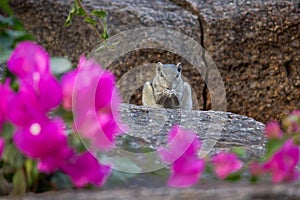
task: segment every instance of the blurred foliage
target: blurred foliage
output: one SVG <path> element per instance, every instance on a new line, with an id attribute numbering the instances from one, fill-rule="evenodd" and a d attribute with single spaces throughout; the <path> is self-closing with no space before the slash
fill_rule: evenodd
<path id="1" fill-rule="evenodd" d="M 3 13 L 7 13 L 8 15 L 12 15 L 12 11 L 10 7 L 9 6 L 8 2 L 10 1 L 8 0 L 1 0 L 0 3 L 0 14 Z"/>
<path id="2" fill-rule="evenodd" d="M 74 2 L 73 7 L 72 7 L 66 20 L 64 25 L 66 26 L 70 26 L 72 20 L 76 15 L 84 17 L 84 21 L 92 26 L 94 32 L 95 32 L 101 41 L 102 39 L 106 45 L 106 41 L 109 37 L 108 31 L 107 29 L 106 12 L 102 10 L 92 10 L 92 12 L 90 13 L 85 9 L 81 2 L 83 1 L 81 0 L 74 0 Z M 101 25 L 97 24 L 97 20 L 98 18 L 101 22 Z M 103 31 L 101 34 L 98 30 L 100 30 L 102 27 Z"/>
<path id="3" fill-rule="evenodd" d="M 14 17 L 11 13 L 12 13 L 6 2 L 6 0 L 5 1 L 1 0 L 0 7 L 1 10 L 3 14 L 0 14 L 0 62 L 7 60 L 7 59 L 18 42 L 26 40 L 33 40 L 33 37 L 25 31 L 24 27 L 20 21 Z"/>

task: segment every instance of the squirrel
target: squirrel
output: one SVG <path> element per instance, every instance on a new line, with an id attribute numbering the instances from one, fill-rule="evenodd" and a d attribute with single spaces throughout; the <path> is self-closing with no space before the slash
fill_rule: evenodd
<path id="1" fill-rule="evenodd" d="M 177 65 L 173 64 L 163 64 L 158 61 L 156 68 L 156 75 L 152 81 L 152 82 L 149 81 L 144 84 L 143 88 L 142 101 L 144 106 L 149 106 L 163 108 L 171 108 L 175 109 L 182 108 L 180 109 L 190 110 L 192 109 L 192 105 L 191 86 L 187 82 L 183 81 L 181 76 L 182 68 L 182 64 L 178 63 Z"/>

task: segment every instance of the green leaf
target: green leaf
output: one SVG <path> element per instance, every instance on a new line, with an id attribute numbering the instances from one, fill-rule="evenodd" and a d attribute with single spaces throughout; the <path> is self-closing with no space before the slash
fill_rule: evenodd
<path id="1" fill-rule="evenodd" d="M 12 125 L 8 123 L 5 123 L 2 128 L 1 134 L 3 138 L 4 137 L 5 140 L 8 141 L 12 139 L 12 137 L 14 129 Z"/>
<path id="2" fill-rule="evenodd" d="M 14 145 L 10 143 L 6 143 L 5 150 L 4 148 L 3 158 L 2 156 L 3 161 L 7 163 L 16 168 L 21 168 L 23 166 L 24 162 L 24 158 L 20 152 L 18 151 Z"/>
<path id="3" fill-rule="evenodd" d="M 58 172 L 59 173 L 55 173 L 51 178 L 51 183 L 53 183 L 57 189 L 61 190 L 64 189 L 72 189 L 73 187 L 72 182 L 71 182 L 69 177 L 66 175 L 62 173 Z"/>
<path id="4" fill-rule="evenodd" d="M 84 21 L 94 26 L 96 25 L 96 20 L 92 18 L 88 17 L 84 18 Z"/>
<path id="5" fill-rule="evenodd" d="M 101 36 L 104 40 L 108 39 L 109 37 L 108 33 L 106 32 L 108 31 L 106 31 L 102 33 Z"/>
<path id="6" fill-rule="evenodd" d="M 114 169 L 108 178 L 105 184 L 105 187 L 108 188 L 112 188 L 123 185 L 130 179 L 135 177 L 139 174 L 132 173 L 128 173 L 115 170 Z"/>
<path id="7" fill-rule="evenodd" d="M 274 139 L 270 139 L 266 145 L 266 153 L 265 158 L 266 160 L 270 158 L 276 151 L 280 149 L 280 148 L 283 144 L 285 142 L 284 140 Z"/>
<path id="8" fill-rule="evenodd" d="M 7 30 L 7 34 L 12 38 L 16 39 L 21 37 L 27 34 L 26 33 L 26 32 L 19 30 Z"/>
<path id="9" fill-rule="evenodd" d="M 246 150 L 242 147 L 233 147 L 231 150 L 231 152 L 236 154 L 239 158 L 246 158 L 247 154 Z"/>
<path id="10" fill-rule="evenodd" d="M 27 182 L 28 187 L 31 187 L 36 180 L 37 180 L 38 176 L 39 173 L 37 169 L 36 164 L 33 160 L 29 159 L 28 158 L 25 162 L 25 170 L 26 174 Z"/>
<path id="11" fill-rule="evenodd" d="M 78 15 L 82 16 L 86 16 L 87 15 L 83 9 L 84 8 L 79 7 L 76 13 Z"/>
<path id="12" fill-rule="evenodd" d="M 8 2 L 10 1 L 8 0 L 1 0 L 0 3 L 0 10 L 4 11 L 5 12 L 10 15 L 13 14 Z"/>
<path id="13" fill-rule="evenodd" d="M 251 176 L 249 180 L 251 183 L 257 183 L 259 181 L 259 177 L 253 176 Z"/>
<path id="14" fill-rule="evenodd" d="M 77 7 L 73 6 L 70 11 L 66 20 L 64 24 L 64 26 L 67 26 L 71 25 L 71 21 L 76 13 L 76 8 Z"/>
<path id="15" fill-rule="evenodd" d="M 113 162 L 113 164 L 114 168 L 124 172 L 129 171 L 140 172 L 141 168 L 129 159 L 130 158 L 124 157 L 114 157 L 114 159 L 112 160 L 106 156 L 105 155 L 101 155 L 101 158 L 103 162 L 104 163 L 108 162 L 109 163 Z"/>
<path id="16" fill-rule="evenodd" d="M 93 10 L 91 14 L 94 16 L 98 17 L 102 19 L 104 19 L 106 16 L 106 12 L 102 10 Z"/>
<path id="17" fill-rule="evenodd" d="M 71 61 L 66 58 L 60 57 L 52 57 L 50 61 L 50 67 L 52 72 L 56 75 L 60 75 L 72 69 L 72 65 Z"/>
<path id="18" fill-rule="evenodd" d="M 26 180 L 24 172 L 22 168 L 19 168 L 16 172 L 13 177 L 13 189 L 11 193 L 11 195 L 24 195 L 26 191 Z"/>
<path id="19" fill-rule="evenodd" d="M 232 173 L 234 174 L 230 174 L 226 179 L 228 181 L 235 182 L 240 180 L 241 179 L 241 175 L 238 173 Z"/>

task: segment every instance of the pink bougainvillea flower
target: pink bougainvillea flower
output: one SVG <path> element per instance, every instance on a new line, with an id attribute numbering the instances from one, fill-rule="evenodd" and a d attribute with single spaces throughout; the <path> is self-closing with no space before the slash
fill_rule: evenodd
<path id="1" fill-rule="evenodd" d="M 34 159 L 38 159 L 38 170 L 46 172 L 51 172 L 55 170 L 64 160 L 70 156 L 70 150 L 67 144 L 67 137 L 64 131 L 64 124 L 60 119 L 56 119 L 52 121 L 43 119 L 35 122 L 23 128 L 19 128 L 14 135 L 13 139 L 15 144 L 20 151 L 28 157 Z"/>
<path id="2" fill-rule="evenodd" d="M 10 99 L 11 100 L 7 102 L 7 106 L 11 109 L 10 110 L 7 114 L 7 118 L 14 124 L 18 126 L 25 126 L 38 119 L 45 118 L 45 113 L 43 113 L 38 101 L 35 95 L 32 91 L 25 90 L 21 87 L 18 92 L 12 95 Z"/>
<path id="3" fill-rule="evenodd" d="M 7 118 L 7 111 L 8 107 L 7 102 L 10 101 L 10 100 L 13 95 L 13 93 L 11 89 L 10 88 L 10 80 L 8 79 L 3 83 L 4 84 L 0 83 L 0 92 L 1 96 L 0 101 L 0 132 L 3 124 Z"/>
<path id="4" fill-rule="evenodd" d="M 299 147 L 294 144 L 292 139 L 288 139 L 284 144 L 278 151 L 274 153 L 272 157 L 265 163 L 262 166 L 263 170 L 268 173 L 272 173 L 272 182 L 276 183 L 286 181 L 293 181 L 299 178 L 299 173 L 296 167 L 299 160 Z"/>
<path id="5" fill-rule="evenodd" d="M 290 134 L 299 134 L 300 132 L 300 110 L 296 110 L 294 111 L 286 117 L 283 121 L 283 126 L 286 127 L 286 132 Z"/>
<path id="6" fill-rule="evenodd" d="M 291 116 L 292 115 L 296 116 L 300 118 L 300 110 L 295 110 L 291 112 Z"/>
<path id="7" fill-rule="evenodd" d="M 102 186 L 111 172 L 111 168 L 98 162 L 98 160 L 92 155 L 88 152 L 85 152 L 79 155 L 75 155 L 62 165 L 60 167 L 61 170 L 68 175 L 69 175 L 73 183 L 76 187 L 82 187 L 90 183 L 95 185 L 98 186 Z"/>
<path id="8" fill-rule="evenodd" d="M 72 105 L 73 89 L 75 80 L 78 72 L 78 68 L 76 69 L 71 71 L 63 75 L 61 79 L 61 83 L 63 96 L 63 108 L 66 110 L 70 110 L 72 109 Z"/>
<path id="9" fill-rule="evenodd" d="M 280 124 L 276 121 L 270 121 L 266 124 L 265 129 L 265 135 L 270 139 L 278 139 L 282 138 L 283 134 L 283 133 L 281 129 Z"/>
<path id="10" fill-rule="evenodd" d="M 3 152 L 4 152 L 5 141 L 3 137 L 2 139 L 0 136 L 0 160 L 1 160 Z"/>
<path id="11" fill-rule="evenodd" d="M 237 156 L 233 153 L 225 152 L 220 152 L 212 157 L 211 160 L 212 164 L 213 164 L 216 175 L 221 179 L 225 179 L 226 178 L 231 174 L 241 169 L 243 165 L 243 162 L 239 160 Z"/>
<path id="12" fill-rule="evenodd" d="M 49 74 L 45 74 L 44 76 L 37 79 L 31 84 L 24 81 L 22 82 L 21 80 L 21 87 L 25 90 L 33 90 L 29 92 L 34 92 L 34 93 L 39 104 L 41 108 L 44 112 L 47 112 L 56 107 L 61 103 L 62 97 L 62 90 L 60 85 L 56 78 L 53 75 Z"/>
<path id="13" fill-rule="evenodd" d="M 7 114 L 7 116 L 10 121 L 16 125 L 21 126 L 25 126 L 38 119 L 46 118 L 47 112 L 59 105 L 62 97 L 61 89 L 56 80 L 52 75 L 46 75 L 36 84 L 30 84 L 21 80 L 20 81 L 19 91 L 11 96 L 10 101 L 6 103 L 10 110 Z"/>
<path id="14" fill-rule="evenodd" d="M 30 41 L 26 41 L 24 42 L 20 42 L 15 49 L 9 59 L 7 65 L 8 63 L 8 69 L 17 76 L 22 79 L 25 78 L 30 78 L 34 79 L 34 76 L 36 76 L 36 74 L 44 75 L 49 73 L 49 56 L 48 54 L 42 47 L 35 43 Z"/>
<path id="15" fill-rule="evenodd" d="M 115 83 L 115 79 L 114 75 L 110 72 L 108 71 L 104 71 L 103 73 L 102 71 L 101 77 L 99 80 L 97 87 L 95 99 L 95 109 L 98 110 L 102 109 L 104 107 L 109 107 L 114 106 L 111 104 L 115 104 L 120 102 L 120 99 L 118 95 L 118 91 L 116 89 Z"/>
<path id="16" fill-rule="evenodd" d="M 262 166 L 263 165 L 257 162 L 254 162 L 250 164 L 249 167 L 249 171 L 251 175 L 257 177 L 265 173 L 265 171 Z"/>
<path id="17" fill-rule="evenodd" d="M 201 174 L 205 167 L 205 161 L 197 157 L 197 153 L 201 147 L 201 143 L 196 134 L 192 132 L 183 130 L 178 127 L 180 126 L 174 126 L 170 132 L 168 140 L 169 142 L 168 146 L 159 150 L 159 154 L 162 160 L 168 163 L 173 162 L 171 166 L 171 174 L 168 181 L 168 186 L 173 187 L 177 187 L 182 188 L 191 186 L 195 184 L 199 181 Z"/>
<path id="18" fill-rule="evenodd" d="M 104 70 L 92 60 L 87 60 L 83 57 L 81 57 L 78 69 L 79 69 L 76 76 L 73 91 L 73 114 L 74 112 L 75 125 L 78 131 L 84 138 L 88 139 L 95 148 L 102 150 L 107 150 L 114 147 L 113 141 L 116 136 L 121 133 L 121 126 L 119 112 L 120 100 L 114 81 L 113 75 L 109 72 Z"/>

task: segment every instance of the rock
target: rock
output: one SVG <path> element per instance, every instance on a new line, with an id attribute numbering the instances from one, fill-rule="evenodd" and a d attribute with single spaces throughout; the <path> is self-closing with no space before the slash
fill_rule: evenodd
<path id="1" fill-rule="evenodd" d="M 138 153 L 140 149 L 149 148 L 155 150 L 167 144 L 167 136 L 172 126 L 176 124 L 186 129 L 195 131 L 199 136 L 202 141 L 202 148 L 200 152 L 200 155 L 212 154 L 221 150 L 229 151 L 232 147 L 240 147 L 246 150 L 248 156 L 246 158 L 248 161 L 253 160 L 262 156 L 264 152 L 264 146 L 266 139 L 264 136 L 264 124 L 258 122 L 251 118 L 227 112 L 217 111 L 202 111 L 196 110 L 188 111 L 177 109 L 163 109 L 132 105 L 126 104 L 122 104 L 121 109 L 121 114 L 122 120 L 130 129 L 126 134 L 119 136 L 117 140 L 118 146 L 128 148 Z"/>
<path id="2" fill-rule="evenodd" d="M 102 0 L 98 1 L 87 0 L 82 3 L 89 9 L 104 9 L 108 14 L 108 22 L 110 34 L 113 35 L 129 29 L 141 27 L 164 27 L 183 32 L 205 47 L 217 65 L 224 81 L 226 92 L 227 107 L 228 111 L 252 117 L 259 121 L 265 122 L 271 119 L 280 119 L 291 110 L 299 108 L 300 82 L 300 34 L 299 30 L 300 22 L 299 0 L 283 0 L 279 2 L 270 0 L 241 0 L 235 1 L 227 0 L 221 1 L 207 0 L 155 0 L 150 2 L 145 0 L 115 1 Z M 70 1 L 58 1 L 44 0 L 40 1 L 28 0 L 9 0 L 12 6 L 16 16 L 22 20 L 26 28 L 35 36 L 36 40 L 49 50 L 52 55 L 65 55 L 71 57 L 75 62 L 80 54 L 89 52 L 98 44 L 98 40 L 89 27 L 79 18 L 75 18 L 71 27 L 65 28 L 63 24 L 71 5 Z M 201 77 L 197 71 L 183 58 L 173 52 L 167 52 L 163 50 L 141 49 L 137 51 L 129 52 L 113 62 L 109 67 L 117 76 L 118 81 L 128 71 L 139 65 L 156 62 L 171 63 L 183 62 L 185 67 L 183 74 L 192 86 L 200 109 L 211 109 L 211 94 L 218 91 L 209 90 L 203 85 L 203 80 L 213 76 L 208 67 L 205 75 Z M 130 101 L 132 103 L 141 104 L 141 86 L 140 84 Z M 127 84 L 126 91 L 132 84 Z"/>
<path id="3" fill-rule="evenodd" d="M 270 119 L 279 119 L 294 109 L 299 108 L 300 82 L 300 6 L 299 1 L 295 0 L 274 1 L 268 0 L 251 0 L 244 1 L 240 0 L 236 1 L 226 0 L 219 1 L 211 0 L 186 0 L 182 1 L 178 0 L 172 0 L 199 17 L 203 31 L 203 45 L 208 50 L 219 69 L 226 87 L 226 92 L 228 111 L 252 117 L 260 121 L 265 122 Z"/>
<path id="4" fill-rule="evenodd" d="M 295 184 L 277 184 L 279 185 L 263 184 L 252 185 L 244 184 L 226 184 L 214 184 L 212 185 L 206 184 L 187 189 L 183 189 L 161 188 L 145 188 L 127 189 L 101 190 L 91 191 L 85 190 L 54 192 L 49 192 L 41 194 L 29 194 L 22 198 L 25 200 L 35 200 L 40 199 L 44 200 L 57 199 L 65 200 L 70 199 L 77 200 L 92 199 L 97 200 L 120 199 L 128 200 L 135 199 L 151 200 L 155 199 L 159 200 L 170 199 L 194 199 L 217 200 L 254 200 L 258 199 L 265 200 L 295 200 L 300 198 L 299 183 Z M 4 197 L 3 200 L 10 199 Z"/>
<path id="5" fill-rule="evenodd" d="M 13 7 L 14 13 L 24 24 L 25 28 L 35 37 L 36 41 L 44 46 L 49 51 L 51 55 L 71 57 L 72 61 L 77 62 L 80 54 L 87 54 L 99 44 L 99 40 L 93 32 L 90 26 L 83 22 L 83 18 L 75 17 L 70 27 L 64 27 L 64 23 L 72 5 L 72 1 L 61 1 L 43 0 L 39 1 L 31 0 L 10 0 L 10 5 Z M 107 13 L 107 19 L 109 34 L 114 35 L 121 32 L 135 28 L 150 27 L 156 27 L 167 28 L 179 31 L 189 36 L 198 41 L 201 36 L 200 25 L 197 17 L 174 3 L 167 0 L 155 0 L 150 2 L 145 0 L 137 0 L 125 1 L 119 0 L 111 2 L 107 0 L 99 1 L 87 0 L 82 2 L 88 10 L 97 9 L 104 9 Z M 145 64 L 161 62 L 166 63 L 175 63 L 182 62 L 184 66 L 183 69 L 183 75 L 187 78 L 189 82 L 195 82 L 193 89 L 198 92 L 193 95 L 195 100 L 200 102 L 193 108 L 198 109 L 203 107 L 201 92 L 204 84 L 198 72 L 185 60 L 174 53 L 163 50 L 143 48 L 141 46 L 140 49 L 127 53 L 114 61 L 108 68 L 114 72 L 118 80 L 128 71 L 137 66 Z M 141 105 L 141 92 L 143 84 L 138 85 L 136 89 L 137 84 L 130 86 L 126 83 L 125 91 L 121 91 L 122 96 L 128 94 L 128 90 L 133 90 L 138 89 L 132 95 L 130 102 Z"/>

